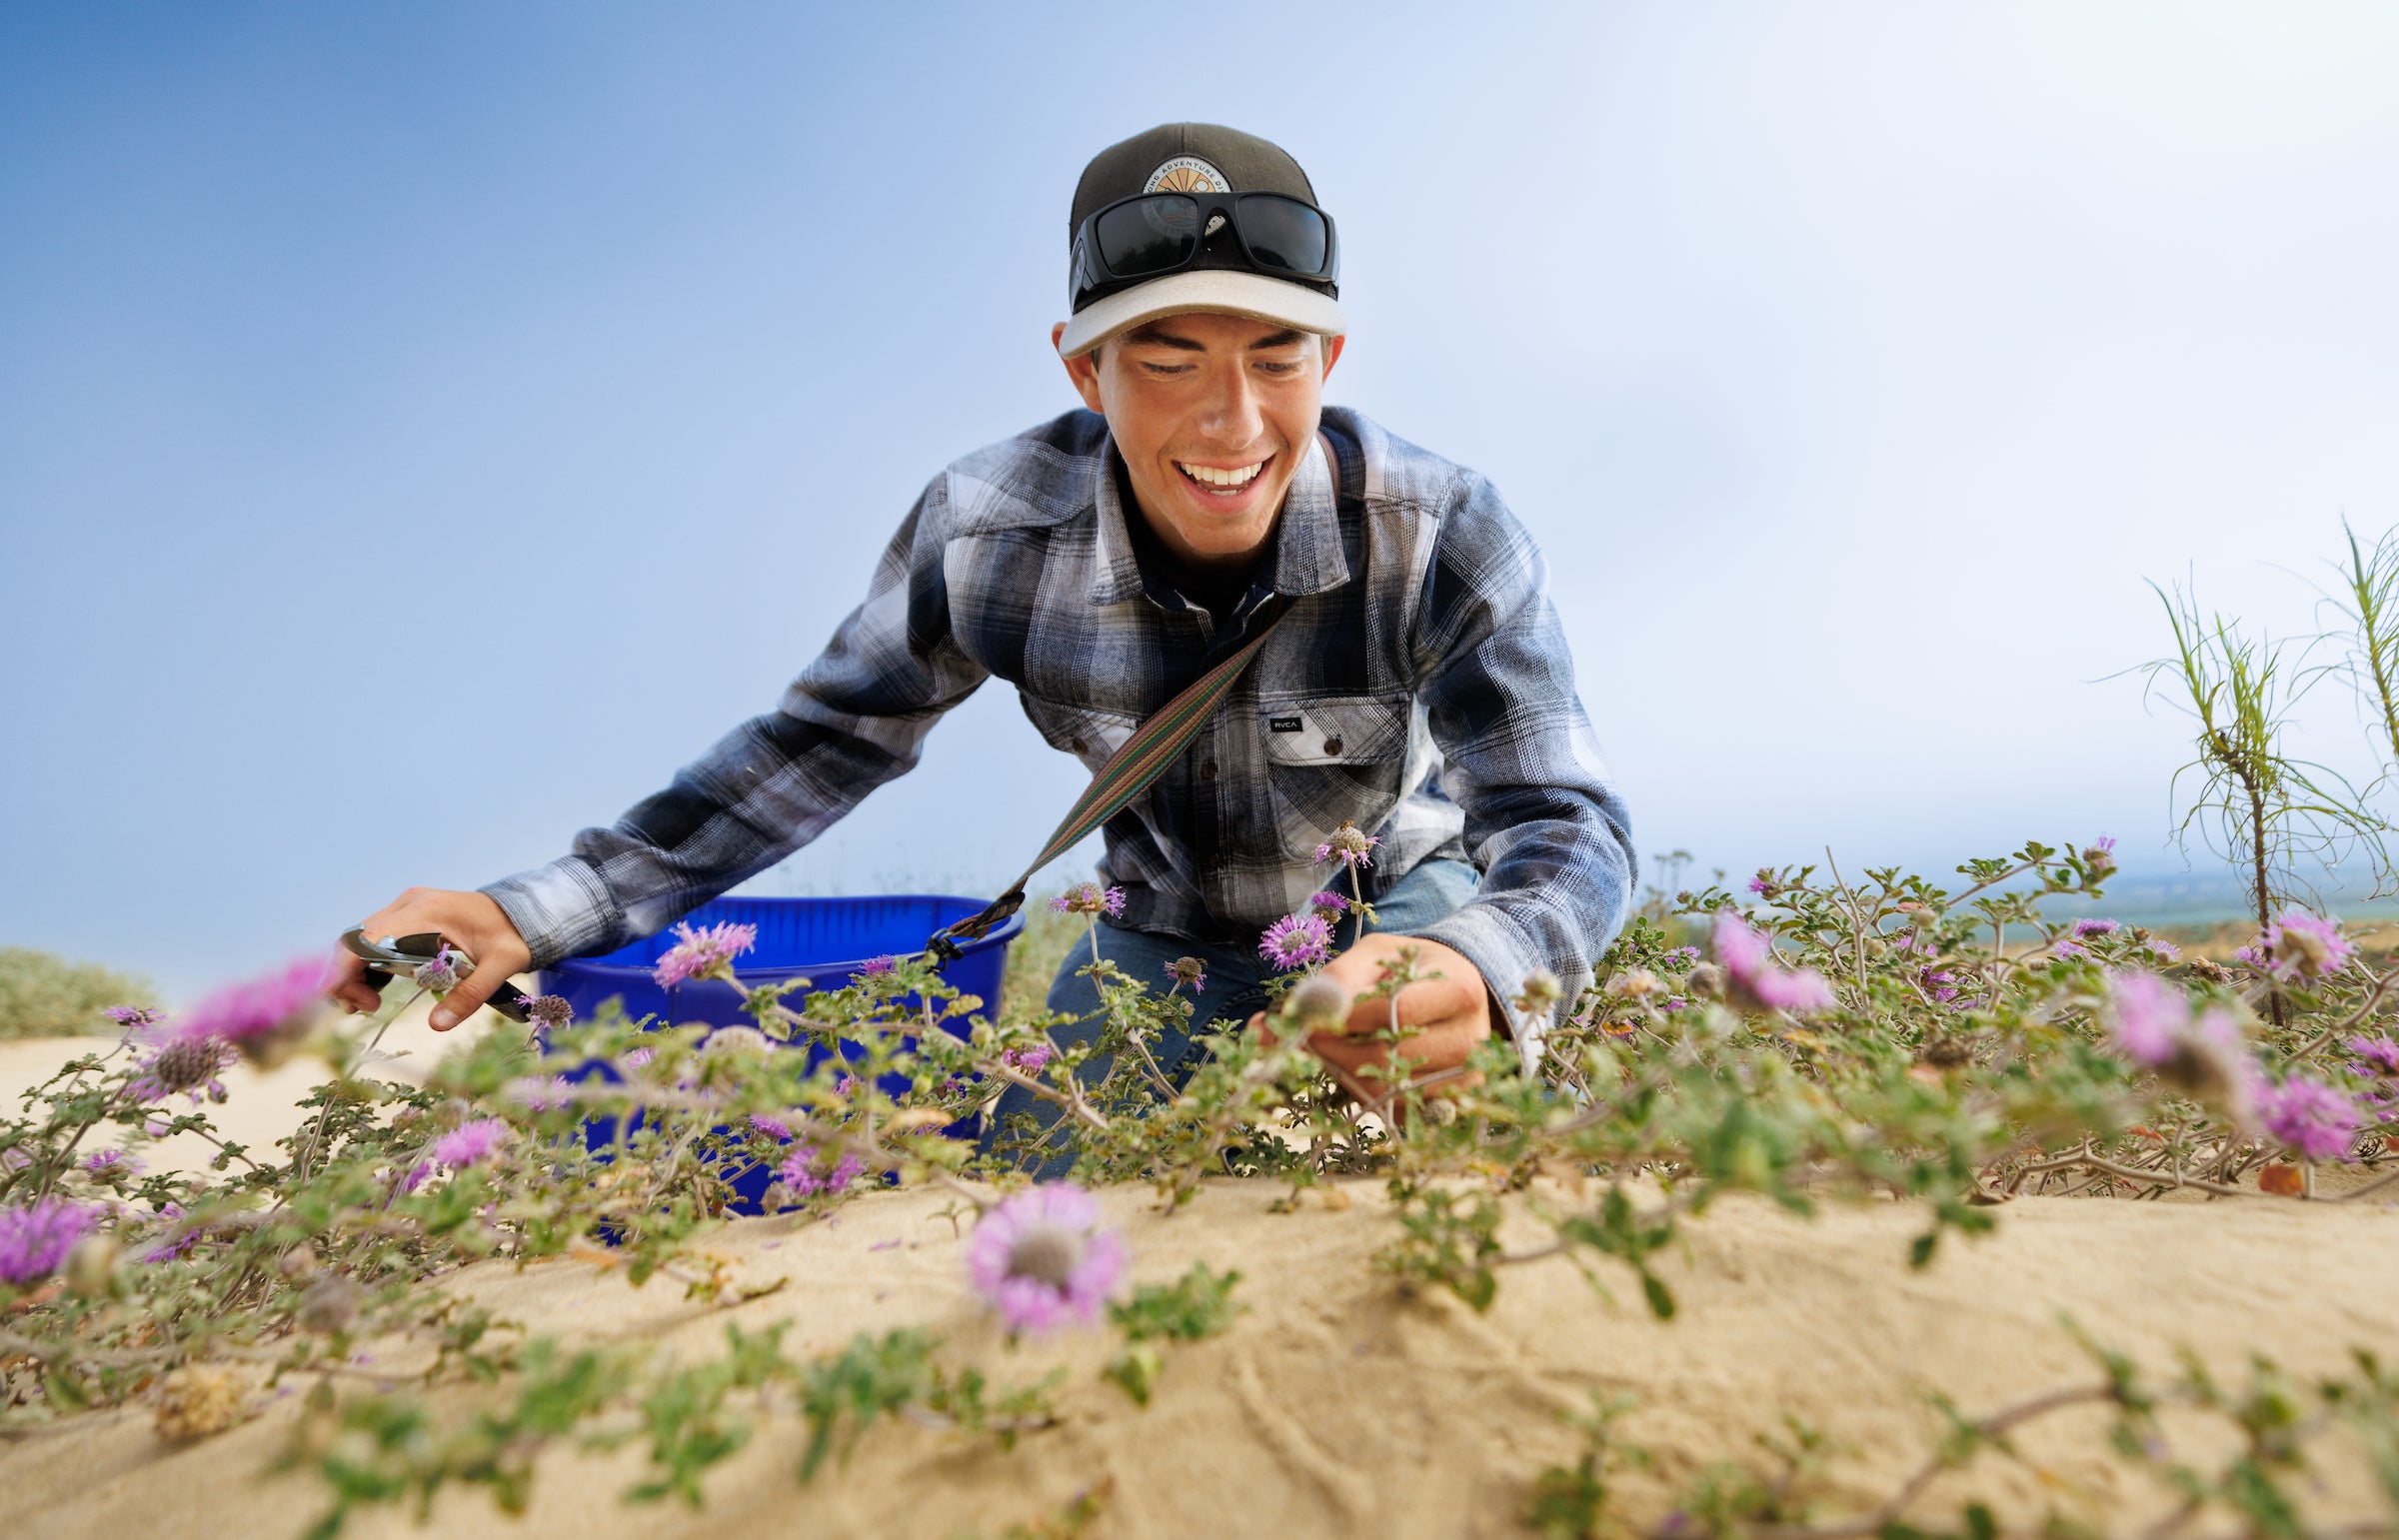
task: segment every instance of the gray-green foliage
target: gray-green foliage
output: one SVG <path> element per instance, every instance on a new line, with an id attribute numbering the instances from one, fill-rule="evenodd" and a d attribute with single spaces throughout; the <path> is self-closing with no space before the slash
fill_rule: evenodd
<path id="1" fill-rule="evenodd" d="M 155 1006 L 155 991 L 146 979 L 95 964 L 73 961 L 48 951 L 18 946 L 0 947 L 0 1039 L 87 1034 L 114 1030 L 98 1012 L 108 1005 Z"/>

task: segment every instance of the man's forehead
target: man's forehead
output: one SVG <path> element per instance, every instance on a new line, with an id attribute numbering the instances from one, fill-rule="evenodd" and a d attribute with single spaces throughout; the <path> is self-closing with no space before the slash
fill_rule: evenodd
<path id="1" fill-rule="evenodd" d="M 1262 322 L 1244 317 L 1202 312 L 1191 312 L 1156 318 L 1124 334 L 1123 341 L 1132 345 L 1160 346 L 1188 351 L 1205 351 L 1209 349 L 1256 350 L 1292 346 L 1305 340 L 1310 334 L 1278 323 Z"/>

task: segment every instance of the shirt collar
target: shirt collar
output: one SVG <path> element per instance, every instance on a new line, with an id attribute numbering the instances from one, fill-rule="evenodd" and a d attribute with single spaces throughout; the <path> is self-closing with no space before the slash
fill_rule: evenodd
<path id="1" fill-rule="evenodd" d="M 1350 574 L 1342 548 L 1335 481 L 1320 436 L 1310 435 L 1308 451 L 1289 485 L 1276 532 L 1274 592 L 1295 597 L 1325 592 L 1348 582 Z M 1099 465 L 1095 502 L 1097 517 L 1097 564 L 1090 597 L 1096 606 L 1124 604 L 1145 593 L 1145 584 L 1127 522 L 1131 514 L 1123 497 L 1122 456 L 1111 436 Z"/>

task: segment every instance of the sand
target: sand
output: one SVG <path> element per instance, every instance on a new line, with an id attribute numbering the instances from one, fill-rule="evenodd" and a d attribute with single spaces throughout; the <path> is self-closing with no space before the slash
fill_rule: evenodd
<path id="1" fill-rule="evenodd" d="M 892 1422 L 870 1431 L 849 1468 L 797 1482 L 803 1424 L 787 1409 L 709 1480 L 707 1509 L 621 1503 L 645 1467 L 641 1450 L 544 1456 L 530 1514 L 508 1521 L 480 1490 L 447 1492 L 434 1510 L 439 1534 L 575 1534 L 589 1540 L 710 1534 L 993 1536 L 1047 1518 L 1095 1487 L 1109 1492 L 1092 1536 L 1517 1536 L 1531 1482 L 1577 1448 L 1559 1414 L 1584 1410 L 1594 1389 L 1636 1398 L 1623 1430 L 1656 1458 L 1620 1484 L 1623 1512 L 1653 1522 L 1707 1462 L 1754 1457 L 1754 1439 L 1797 1415 L 1839 1444 L 1822 1513 L 1866 1509 L 1896 1487 L 1929 1447 L 1939 1425 L 1922 1392 L 1938 1387 L 1973 1412 L 2096 1377 L 2058 1322 L 2063 1315 L 2162 1370 L 2180 1345 L 2235 1375 L 2253 1350 L 2302 1375 L 2342 1368 L 2353 1345 L 2399 1359 L 2399 1206 L 2250 1201 L 2166 1205 L 2054 1198 L 2008 1204 L 1994 1237 L 1945 1245 L 1931 1268 L 1910 1272 L 1903 1257 L 1924 1216 L 1895 1202 L 1836 1208 L 1809 1222 L 1748 1199 L 1717 1204 L 1662 1267 L 1682 1306 L 1670 1322 L 1650 1317 L 1627 1273 L 1601 1262 L 1612 1304 L 1561 1258 L 1505 1270 L 1495 1306 L 1479 1316 L 1443 1292 L 1405 1292 L 1371 1260 L 1393 1231 L 1379 1182 L 1357 1181 L 1277 1214 L 1275 1186 L 1225 1181 L 1171 1215 L 1138 1188 L 1103 1195 L 1145 1281 L 1170 1281 L 1197 1260 L 1241 1270 L 1245 1315 L 1216 1339 L 1170 1349 L 1156 1400 L 1145 1410 L 1097 1376 L 1114 1343 L 1101 1329 L 1010 1349 L 967 1291 L 948 1195 L 924 1191 L 870 1195 L 828 1222 L 786 1217 L 740 1221 L 713 1238 L 748 1282 L 789 1279 L 784 1291 L 726 1310 L 693 1303 L 668 1279 L 635 1291 L 618 1274 L 582 1260 L 470 1266 L 446 1284 L 535 1330 L 704 1354 L 721 1343 L 724 1323 L 792 1322 L 787 1350 L 830 1351 L 858 1332 L 924 1325 L 1005 1384 L 1067 1367 L 1062 1423 L 1003 1452 L 988 1440 Z M 296 1536 L 323 1508 L 313 1477 L 262 1475 L 286 1437 L 296 1396 L 286 1395 L 244 1426 L 189 1446 L 163 1445 L 141 1407 L 91 1414 L 0 1444 L 0 1481 L 12 1536 Z M 2102 1418 L 2078 1411 L 2032 1428 L 2020 1444 L 2041 1472 L 1991 1459 L 1935 1485 L 1916 1515 L 1952 1524 L 1968 1491 L 2024 1524 L 2054 1503 L 2111 1534 L 2134 1533 L 2165 1506 L 2101 1451 Z M 2312 1495 L 2321 1519 L 2359 1519 L 2378 1513 L 2362 1468 L 2335 1462 Z M 383 1511 L 353 1525 L 359 1535 L 415 1533 L 405 1513 Z M 442 1401 L 463 1410 L 479 1392 L 446 1391 Z"/>

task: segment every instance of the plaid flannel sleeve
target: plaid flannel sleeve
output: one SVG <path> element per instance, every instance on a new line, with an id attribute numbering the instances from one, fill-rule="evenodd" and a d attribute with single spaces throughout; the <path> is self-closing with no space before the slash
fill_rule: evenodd
<path id="1" fill-rule="evenodd" d="M 947 512 L 945 480 L 936 479 L 880 558 L 866 601 L 844 621 L 821 656 L 789 687 L 778 709 L 744 723 L 610 827 L 584 829 L 561 859 L 485 886 L 532 949 L 534 965 L 611 949 L 654 931 L 814 839 L 878 786 L 915 767 L 927 732 L 988 677 L 953 637 L 942 538 Z"/>
<path id="2" fill-rule="evenodd" d="M 1592 963 L 1624 921 L 1636 869 L 1626 809 L 1603 765 L 1594 734 L 1577 696 L 1565 636 L 1547 592 L 1546 561 L 1486 482 L 1469 476 L 1448 511 L 1427 574 L 1418 637 L 1419 692 L 1429 728 L 1445 757 L 1444 789 L 1464 810 L 1464 840 L 1483 877 L 1475 897 L 1453 913 L 1415 932 L 1453 947 L 1476 966 L 1497 998 L 1504 1000 L 1539 966 L 1556 974 L 1568 1005 L 1592 982 Z M 1516 1038 L 1529 1066 L 1553 1017 L 1517 1022 Z"/>

